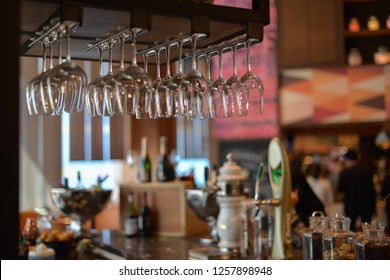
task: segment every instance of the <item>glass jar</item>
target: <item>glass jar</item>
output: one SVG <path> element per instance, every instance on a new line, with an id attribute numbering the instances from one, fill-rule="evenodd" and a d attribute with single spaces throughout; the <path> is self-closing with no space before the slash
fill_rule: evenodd
<path id="1" fill-rule="evenodd" d="M 323 260 L 355 260 L 355 255 L 354 245 L 356 238 L 356 234 L 352 231 L 350 231 L 350 227 L 351 219 L 347 217 L 337 215 L 330 219 L 330 228 L 324 233 L 323 240 Z"/>
<path id="2" fill-rule="evenodd" d="M 371 223 L 366 223 L 362 224 L 364 236 L 356 242 L 356 259 L 361 260 L 390 260 L 390 238 L 385 236 L 384 231 L 385 227 L 385 223 L 377 223 L 375 220 Z"/>
<path id="3" fill-rule="evenodd" d="M 370 16 L 368 21 L 367 24 L 368 30 L 372 31 L 379 30 L 380 26 L 378 19 L 377 20 L 376 16 Z"/>
<path id="4" fill-rule="evenodd" d="M 319 211 L 315 211 L 309 219 L 310 227 L 303 233 L 303 260 L 323 260 L 323 236 L 325 232 L 329 229 L 329 221 L 328 217 L 325 217 L 324 213 Z"/>
<path id="5" fill-rule="evenodd" d="M 348 26 L 349 31 L 352 32 L 358 32 L 360 29 L 360 25 L 358 20 L 356 20 L 358 19 L 354 17 L 350 19 Z"/>
<path id="6" fill-rule="evenodd" d="M 358 66 L 362 64 L 362 57 L 358 49 L 356 48 L 352 48 L 349 53 L 348 56 L 348 65 L 351 66 Z"/>

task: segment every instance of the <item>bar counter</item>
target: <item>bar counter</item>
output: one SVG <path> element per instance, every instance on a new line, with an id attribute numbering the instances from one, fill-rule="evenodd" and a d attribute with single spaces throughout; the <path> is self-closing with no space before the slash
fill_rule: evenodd
<path id="1" fill-rule="evenodd" d="M 202 236 L 180 237 L 163 237 L 159 236 L 143 237 L 133 237 L 127 238 L 121 231 L 103 230 L 92 238 L 96 247 L 97 247 L 100 252 L 109 252 L 108 254 L 116 257 L 120 259 L 149 260 L 177 260 L 200 259 L 205 259 L 203 252 L 208 252 L 210 255 L 209 259 L 243 259 L 226 254 L 220 253 L 216 244 L 212 245 L 205 245 L 200 242 Z M 302 259 L 302 254 L 301 250 L 293 250 L 294 259 Z M 192 254 L 189 254 L 191 249 Z M 109 259 L 111 257 L 105 257 Z"/>
<path id="2" fill-rule="evenodd" d="M 157 236 L 145 237 L 133 237 L 127 238 L 122 232 L 109 230 L 103 230 L 93 238 L 95 245 L 99 248 L 124 258 L 124 259 L 159 260 L 184 260 L 188 259 L 188 252 L 190 249 L 202 247 L 200 240 L 200 236 L 188 237 L 161 237 Z"/>

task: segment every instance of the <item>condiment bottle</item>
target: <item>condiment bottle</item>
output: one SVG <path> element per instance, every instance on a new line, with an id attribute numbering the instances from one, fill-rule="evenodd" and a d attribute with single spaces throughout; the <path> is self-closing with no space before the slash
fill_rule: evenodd
<path id="1" fill-rule="evenodd" d="M 369 21 L 368 19 L 367 26 L 370 31 L 372 31 L 379 30 L 380 26 L 378 19 L 374 16 L 370 16 Z"/>
<path id="2" fill-rule="evenodd" d="M 325 233 L 323 239 L 323 260 L 354 260 L 355 258 L 354 244 L 356 239 L 356 234 L 352 231 L 350 231 L 350 227 L 351 219 L 340 215 L 336 215 L 330 219 L 330 228 Z"/>
<path id="3" fill-rule="evenodd" d="M 303 259 L 308 260 L 323 260 L 323 236 L 325 232 L 329 229 L 329 218 L 325 216 L 323 212 L 319 211 L 315 211 L 309 219 L 310 227 L 304 232 L 303 239 Z"/>
<path id="4" fill-rule="evenodd" d="M 349 31 L 352 32 L 358 32 L 360 29 L 360 25 L 357 19 L 357 18 L 354 17 L 350 19 L 348 26 Z"/>
<path id="5" fill-rule="evenodd" d="M 363 223 L 362 227 L 364 236 L 356 242 L 356 260 L 390 260 L 390 238 L 385 236 L 384 231 L 385 227 L 385 223 L 377 223 L 375 220 L 371 223 Z"/>

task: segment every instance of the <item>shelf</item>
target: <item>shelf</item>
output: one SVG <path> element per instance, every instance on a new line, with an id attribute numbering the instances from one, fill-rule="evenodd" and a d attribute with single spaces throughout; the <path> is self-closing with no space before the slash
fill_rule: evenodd
<path id="1" fill-rule="evenodd" d="M 123 0 L 84 0 L 76 1 L 82 8 L 82 25 L 71 34 L 71 53 L 72 59 L 89 60 L 98 60 L 97 50 L 84 51 L 89 42 L 93 42 L 98 38 L 106 37 L 108 33 L 116 30 L 120 27 L 130 27 L 133 20 L 132 15 L 133 11 L 141 11 L 150 16 L 150 27 L 149 31 L 137 37 L 137 51 L 142 50 L 146 47 L 153 45 L 156 41 L 161 42 L 170 37 L 175 37 L 182 33 L 188 33 L 197 32 L 192 28 L 199 28 L 206 31 L 210 36 L 199 42 L 197 47 L 202 48 L 228 40 L 240 35 L 248 34 L 252 37 L 262 40 L 263 32 L 263 27 L 269 23 L 269 0 L 252 0 L 253 9 L 236 8 L 205 4 L 182 3 L 175 0 L 154 1 L 150 0 L 129 1 Z M 60 3 L 67 1 L 51 0 L 22 0 L 21 4 L 20 55 L 38 57 L 42 55 L 41 44 L 36 44 L 30 48 L 28 45 L 37 30 L 41 30 L 44 25 L 61 14 Z M 113 60 L 118 62 L 120 54 L 119 48 L 113 48 Z M 130 44 L 126 44 L 125 51 L 127 57 L 126 62 L 130 61 Z M 177 51 L 173 50 L 170 56 L 174 59 L 178 57 Z M 197 24 L 201 27 L 194 27 L 193 17 L 198 17 Z M 56 49 L 53 56 L 57 56 Z"/>
<path id="2" fill-rule="evenodd" d="M 344 35 L 348 38 L 356 38 L 371 37 L 386 36 L 390 36 L 390 29 L 378 29 L 380 30 L 373 31 L 367 30 L 363 30 L 356 32 L 345 31 Z"/>

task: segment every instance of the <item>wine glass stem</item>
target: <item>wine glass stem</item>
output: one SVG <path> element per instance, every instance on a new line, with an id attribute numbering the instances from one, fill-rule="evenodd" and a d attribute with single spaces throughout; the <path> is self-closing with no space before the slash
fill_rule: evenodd
<path id="1" fill-rule="evenodd" d="M 53 48 L 51 43 L 50 46 L 50 60 L 49 69 L 52 69 L 53 67 Z"/>
<path id="2" fill-rule="evenodd" d="M 193 41 L 192 48 L 193 46 L 192 62 L 192 70 L 195 71 L 197 70 L 196 65 L 197 64 L 196 61 L 196 45 L 198 37 L 198 36 L 196 33 L 194 37 L 193 35 Z"/>
<path id="3" fill-rule="evenodd" d="M 183 73 L 182 57 L 182 49 L 184 42 L 184 40 L 182 40 L 179 45 L 179 51 L 178 64 L 179 62 L 178 67 L 178 73 Z"/>
<path id="4" fill-rule="evenodd" d="M 246 50 L 247 60 L 247 71 L 249 72 L 251 71 L 250 58 L 250 45 L 248 41 Z"/>
<path id="5" fill-rule="evenodd" d="M 161 77 L 160 72 L 160 54 L 162 49 L 158 49 L 160 50 L 157 50 L 156 55 L 156 69 L 157 67 L 156 72 L 157 70 L 156 78 L 158 81 Z"/>
<path id="6" fill-rule="evenodd" d="M 222 79 L 222 51 L 220 51 L 219 54 L 219 78 Z"/>
<path id="7" fill-rule="evenodd" d="M 235 76 L 237 75 L 236 64 L 236 47 L 234 47 L 233 50 L 233 75 Z"/>
<path id="8" fill-rule="evenodd" d="M 107 73 L 111 74 L 113 73 L 112 64 L 112 51 L 113 43 L 110 43 L 109 46 L 109 72 Z"/>
<path id="9" fill-rule="evenodd" d="M 59 34 L 58 41 L 58 64 L 61 64 L 62 62 L 62 51 L 61 38 L 61 34 Z"/>
<path id="10" fill-rule="evenodd" d="M 70 27 L 68 26 L 67 25 L 66 30 L 67 44 L 66 57 L 66 61 L 69 62 L 70 62 L 71 58 L 70 53 L 71 52 L 70 47 Z"/>
<path id="11" fill-rule="evenodd" d="M 136 31 L 133 30 L 132 33 L 132 41 L 133 55 L 132 66 L 137 66 L 136 50 Z"/>
<path id="12" fill-rule="evenodd" d="M 120 71 L 123 71 L 125 69 L 124 60 L 124 48 L 125 38 L 123 37 L 120 38 L 121 50 L 120 66 Z"/>
<path id="13" fill-rule="evenodd" d="M 170 52 L 172 45 L 169 45 L 166 50 L 166 77 L 170 77 L 171 76 L 170 71 Z"/>
<path id="14" fill-rule="evenodd" d="M 148 58 L 149 54 L 147 53 L 146 53 L 143 55 L 144 59 L 144 69 L 147 74 L 148 72 Z"/>
<path id="15" fill-rule="evenodd" d="M 211 81 L 211 66 L 210 64 L 211 54 L 207 54 L 209 55 L 206 55 L 206 65 L 207 69 L 206 67 L 207 71 L 207 81 Z"/>
<path id="16" fill-rule="evenodd" d="M 47 68 L 46 67 L 46 52 L 47 48 L 45 44 L 43 43 L 42 42 L 43 58 L 42 72 L 46 72 Z"/>
<path id="17" fill-rule="evenodd" d="M 102 66 L 103 58 L 103 51 L 101 47 L 98 47 L 99 57 L 100 72 L 99 75 L 100 79 L 103 75 L 103 64 Z"/>

